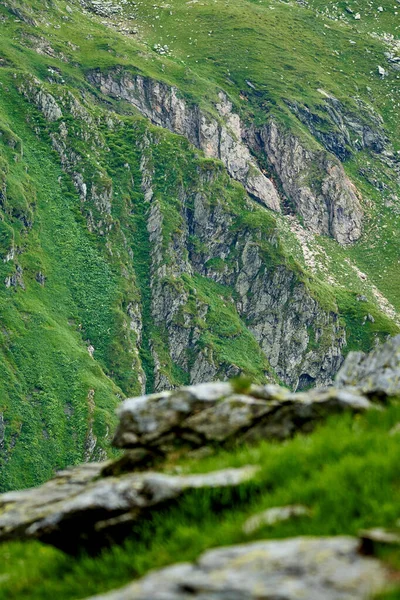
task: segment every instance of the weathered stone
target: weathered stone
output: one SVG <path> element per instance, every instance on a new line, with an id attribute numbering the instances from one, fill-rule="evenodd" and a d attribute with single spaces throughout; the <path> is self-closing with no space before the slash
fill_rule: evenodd
<path id="1" fill-rule="evenodd" d="M 400 395 L 400 335 L 390 339 L 383 345 L 378 347 L 366 355 L 361 352 L 351 352 L 346 359 L 336 378 L 336 383 L 339 387 L 348 386 L 355 386 L 363 393 L 368 395 L 389 396 L 393 396 Z"/>
<path id="2" fill-rule="evenodd" d="M 85 547 L 90 551 L 95 551 L 107 541 L 126 535 L 126 524 L 137 520 L 154 507 L 178 497 L 186 490 L 202 488 L 236 486 L 252 478 L 257 471 L 257 467 L 249 466 L 238 469 L 229 469 L 208 473 L 204 475 L 189 475 L 175 476 L 154 472 L 135 473 L 116 477 L 99 477 L 109 463 L 91 463 L 60 472 L 56 477 L 40 487 L 21 491 L 7 493 L 0 496 L 0 541 L 15 539 L 37 539 L 54 545 L 70 553 L 76 553 L 80 547 Z"/>
<path id="3" fill-rule="evenodd" d="M 245 131 L 238 115 L 232 111 L 232 104 L 224 93 L 220 92 L 216 107 L 222 119 L 222 123 L 196 105 L 189 104 L 177 89 L 164 83 L 118 70 L 106 74 L 94 70 L 88 74 L 89 81 L 98 87 L 104 94 L 129 101 L 144 115 L 157 124 L 185 137 L 208 156 L 222 160 L 230 176 L 243 184 L 249 194 L 271 209 L 280 212 L 280 199 L 274 184 L 263 173 L 249 150 L 265 152 L 279 179 L 285 192 L 294 202 L 297 212 L 312 231 L 333 236 L 340 244 L 348 244 L 358 239 L 361 234 L 362 211 L 357 190 L 346 175 L 340 162 L 322 148 L 318 152 L 307 148 L 292 134 L 284 131 L 273 121 L 259 131 L 252 127 Z M 315 171 L 319 172 L 318 181 L 310 181 L 310 173 L 315 180 Z M 364 137 L 368 140 L 368 130 Z"/>
<path id="4" fill-rule="evenodd" d="M 142 448 L 160 455 L 167 454 L 183 444 L 192 448 L 199 448 L 212 442 L 221 443 L 254 442 L 261 439 L 285 439 L 299 432 L 310 432 L 316 424 L 330 415 L 344 411 L 359 412 L 367 410 L 372 406 L 368 400 L 354 390 L 330 388 L 294 394 L 276 385 L 252 386 L 247 394 L 236 394 L 229 383 L 213 383 L 186 387 L 161 394 L 156 394 L 125 400 L 119 411 L 120 421 L 114 440 L 114 445 L 121 448 Z"/>
<path id="5" fill-rule="evenodd" d="M 168 248 L 166 261 L 161 224 L 157 236 L 152 237 L 152 251 L 154 275 L 152 286 L 152 315 L 157 326 L 164 327 L 168 336 L 169 351 L 175 363 L 190 374 L 190 383 L 234 377 L 238 372 L 238 366 L 222 364 L 210 346 L 198 348 L 197 342 L 201 334 L 198 325 L 199 319 L 206 321 L 208 306 L 198 298 L 196 302 L 196 317 L 183 311 L 188 299 L 186 289 L 176 289 L 175 279 L 184 272 L 190 275 L 196 273 L 236 290 L 235 308 L 259 344 L 271 367 L 282 381 L 293 388 L 326 385 L 331 383 L 343 360 L 342 351 L 346 343 L 345 332 L 337 314 L 323 309 L 296 275 L 283 265 L 267 265 L 261 245 L 274 246 L 275 234 L 265 235 L 251 228 L 235 228 L 235 218 L 221 199 L 212 202 L 204 193 L 196 193 L 193 204 L 189 209 L 190 195 L 182 194 L 182 227 Z M 162 379 L 156 375 L 156 391 L 172 387 L 164 373 Z M 206 189 L 212 181 L 212 176 L 199 172 L 199 183 Z M 223 270 L 213 269 L 209 264 L 214 260 L 224 264 Z M 193 236 L 199 241 L 199 245 L 192 243 Z M 186 250 L 189 260 L 182 260 Z"/>
<path id="6" fill-rule="evenodd" d="M 255 420 L 252 427 L 247 428 L 241 436 L 236 438 L 242 441 L 254 443 L 262 439 L 275 439 L 282 440 L 287 439 L 298 433 L 310 433 L 316 425 L 331 415 L 347 411 L 353 413 L 364 412 L 373 406 L 366 398 L 360 395 L 354 390 L 349 391 L 332 388 L 325 390 L 312 390 L 307 393 L 292 394 L 285 401 L 279 402 L 275 401 L 275 409 L 263 418 Z"/>
<path id="7" fill-rule="evenodd" d="M 350 537 L 322 538 L 298 538 L 275 541 L 265 541 L 211 550 L 202 555 L 195 564 L 183 563 L 150 573 L 142 579 L 123 588 L 100 596 L 93 597 L 92 600 L 187 600 L 195 598 L 199 600 L 258 600 L 262 599 L 297 600 L 304 598 L 311 600 L 366 600 L 375 593 L 382 590 L 388 581 L 388 576 L 378 560 L 357 555 L 358 540 Z"/>
<path id="8" fill-rule="evenodd" d="M 120 422 L 114 438 L 114 444 L 118 447 L 134 447 L 139 444 L 146 444 L 158 439 L 164 434 L 173 430 L 187 417 L 200 411 L 233 392 L 229 383 L 216 382 L 200 384 L 183 388 L 181 390 L 128 399 L 122 405 L 119 410 Z"/>
<path id="9" fill-rule="evenodd" d="M 251 426 L 256 420 L 275 408 L 273 404 L 268 405 L 266 402 L 242 395 L 232 394 L 232 395 L 213 406 L 189 417 L 185 422 L 184 426 L 195 432 L 200 433 L 206 440 L 215 441 L 222 441 L 238 432 Z"/>
<path id="10" fill-rule="evenodd" d="M 265 526 L 271 526 L 277 523 L 295 518 L 295 517 L 310 516 L 311 512 L 307 507 L 300 505 L 290 505 L 292 506 L 274 507 L 269 509 L 261 513 L 252 516 L 243 524 L 243 533 L 250 534 Z"/>
<path id="11" fill-rule="evenodd" d="M 249 143 L 266 154 L 281 182 L 286 195 L 294 202 L 297 212 L 302 218 L 306 227 L 314 232 L 332 236 L 342 245 L 354 242 L 360 237 L 363 212 L 361 206 L 358 191 L 346 175 L 341 163 L 332 155 L 323 150 L 310 150 L 293 133 L 286 131 L 275 121 L 271 121 L 259 132 L 249 132 Z"/>

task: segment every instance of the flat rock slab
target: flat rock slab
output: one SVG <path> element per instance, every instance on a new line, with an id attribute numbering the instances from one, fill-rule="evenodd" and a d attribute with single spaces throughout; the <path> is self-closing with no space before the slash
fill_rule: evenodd
<path id="1" fill-rule="evenodd" d="M 300 537 L 276 541 L 266 541 L 215 549 L 207 552 L 194 564 L 179 564 L 151 573 L 140 580 L 119 590 L 95 597 L 90 600 L 211 600 L 365 600 L 384 588 L 387 575 L 379 561 L 359 555 L 357 551 L 359 540 L 350 537 L 316 538 Z"/>
<path id="2" fill-rule="evenodd" d="M 177 498 L 186 490 L 194 489 L 236 486 L 249 480 L 257 473 L 258 467 L 251 466 L 235 469 L 226 469 L 205 474 L 176 476 L 153 472 L 134 473 L 118 477 L 99 477 L 105 463 L 78 466 L 60 473 L 56 477 L 40 487 L 16 492 L 7 493 L 0 496 L 0 541 L 14 539 L 37 539 L 54 545 L 70 553 L 74 553 L 84 546 L 90 551 L 94 551 L 108 540 L 113 541 L 118 530 L 126 536 L 127 524 L 132 523 L 142 518 L 157 506 Z"/>

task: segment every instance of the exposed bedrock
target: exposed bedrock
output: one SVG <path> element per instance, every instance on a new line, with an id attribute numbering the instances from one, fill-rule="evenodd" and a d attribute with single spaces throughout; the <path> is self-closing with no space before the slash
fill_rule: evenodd
<path id="1" fill-rule="evenodd" d="M 347 176 L 340 161 L 321 146 L 316 150 L 312 150 L 290 132 L 284 130 L 272 119 L 262 128 L 245 127 L 240 118 L 232 109 L 232 104 L 224 93 L 220 92 L 215 108 L 219 115 L 218 119 L 195 104 L 189 103 L 177 89 L 164 83 L 120 70 L 103 73 L 98 70 L 89 73 L 88 80 L 100 89 L 103 94 L 128 101 L 154 123 L 186 137 L 193 144 L 204 152 L 206 156 L 220 159 L 224 164 L 230 176 L 241 183 L 249 194 L 267 207 L 280 212 L 283 200 L 272 182 L 263 172 L 251 152 L 261 154 L 279 182 L 284 193 L 306 226 L 314 232 L 331 236 L 344 245 L 355 241 L 361 236 L 362 212 L 359 193 Z"/>
<path id="2" fill-rule="evenodd" d="M 90 82 L 98 87 L 105 94 L 128 101 L 155 124 L 166 128 L 173 132 L 184 136 L 194 145 L 202 150 L 206 156 L 222 160 L 232 178 L 242 183 L 246 190 L 266 206 L 276 211 L 280 211 L 280 203 L 278 194 L 272 183 L 260 170 L 246 145 L 241 142 L 241 126 L 239 117 L 233 114 L 226 123 L 201 110 L 198 105 L 190 104 L 179 94 L 178 90 L 163 83 L 137 75 L 121 72 L 103 73 L 99 71 L 92 71 L 88 77 Z"/>

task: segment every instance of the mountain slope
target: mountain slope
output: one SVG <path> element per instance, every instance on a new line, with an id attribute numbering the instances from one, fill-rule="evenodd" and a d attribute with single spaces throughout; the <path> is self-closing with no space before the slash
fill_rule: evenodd
<path id="1" fill-rule="evenodd" d="M 296 389 L 329 382 L 349 349 L 369 350 L 376 341 L 398 331 L 400 296 L 397 276 L 399 265 L 399 129 L 397 17 L 393 1 L 362 7 L 357 4 L 255 2 L 176 2 L 159 6 L 146 2 L 22 2 L 7 0 L 0 4 L 0 182 L 2 363 L 0 413 L 1 490 L 30 485 L 48 478 L 55 467 L 104 456 L 115 407 L 122 396 L 244 373 L 259 382 L 279 380 Z"/>

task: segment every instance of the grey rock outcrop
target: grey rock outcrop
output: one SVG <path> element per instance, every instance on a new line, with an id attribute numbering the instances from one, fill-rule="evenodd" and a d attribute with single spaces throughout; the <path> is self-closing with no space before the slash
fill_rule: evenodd
<path id="1" fill-rule="evenodd" d="M 242 442 L 253 442 L 263 439 L 286 439 L 299 432 L 310 432 L 318 422 L 332 414 L 348 411 L 355 413 L 362 412 L 372 407 L 368 400 L 354 391 L 330 389 L 294 394 L 276 385 L 253 386 L 245 393 L 235 393 L 230 383 L 208 383 L 126 400 L 119 410 L 119 424 L 113 442 L 118 448 L 139 449 L 147 456 L 162 457 L 180 447 L 198 448 L 212 444 L 234 444 Z"/>
<path id="2" fill-rule="evenodd" d="M 129 524 L 141 518 L 155 507 L 177 498 L 186 490 L 202 488 L 236 486 L 252 478 L 257 471 L 256 467 L 249 466 L 238 469 L 228 469 L 200 475 L 173 476 L 155 472 L 150 472 L 129 474 L 118 477 L 100 477 L 108 463 L 91 463 L 60 472 L 57 476 L 42 486 L 37 488 L 7 493 L 0 496 L 0 541 L 15 539 L 38 539 L 56 546 L 71 554 L 83 547 L 90 551 L 95 551 L 108 540 L 118 538 L 118 527 L 124 529 Z"/>
<path id="3" fill-rule="evenodd" d="M 295 209 L 307 228 L 316 233 L 330 235 L 342 245 L 354 242 L 361 236 L 363 211 L 361 207 L 359 193 L 345 173 L 343 167 L 337 158 L 322 149 L 311 149 L 290 131 L 284 129 L 273 119 L 259 131 L 249 133 L 249 143 L 254 149 L 265 153 L 269 163 L 278 176 L 285 194 L 295 204 Z"/>
<path id="4" fill-rule="evenodd" d="M 384 130 L 382 117 L 374 111 L 372 106 L 366 106 L 359 101 L 359 109 L 357 114 L 347 108 L 336 98 L 327 94 L 322 90 L 318 90 L 326 97 L 319 107 L 319 114 L 307 107 L 298 103 L 291 103 L 290 107 L 299 119 L 322 144 L 326 149 L 334 154 L 341 160 L 349 159 L 353 152 L 369 150 L 379 155 L 389 146 L 389 141 Z"/>
<path id="5" fill-rule="evenodd" d="M 198 191 L 187 188 L 181 190 L 181 224 L 178 232 L 170 239 L 166 251 L 163 230 L 163 217 L 157 204 L 152 203 L 148 225 L 152 249 L 152 314 L 155 324 L 166 329 L 170 354 L 176 364 L 189 373 L 191 383 L 236 376 L 235 365 L 222 365 L 209 348 L 198 348 L 197 343 L 201 334 L 198 324 L 199 319 L 206 319 L 209 308 L 199 297 L 196 301 L 196 320 L 192 311 L 185 311 L 190 292 L 179 279 L 184 274 L 198 274 L 235 290 L 234 306 L 264 353 L 270 365 L 282 382 L 295 389 L 330 384 L 343 360 L 342 352 L 346 342 L 345 331 L 336 313 L 323 308 L 294 271 L 282 264 L 271 264 L 266 248 L 273 255 L 277 244 L 275 229 L 268 234 L 245 224 L 237 226 L 238 217 L 221 198 L 214 198 L 211 192 L 215 175 L 211 173 L 204 174 L 199 170 L 197 179 Z M 151 172 L 144 175 L 146 198 L 151 196 Z M 168 388 L 168 380 L 157 375 L 156 391 Z M 249 201 L 242 210 L 254 211 L 254 203 Z M 192 364 L 189 358 L 196 347 L 196 359 Z M 214 263 L 222 264 L 222 268 L 214 267 Z"/>
<path id="6" fill-rule="evenodd" d="M 351 352 L 346 359 L 336 378 L 336 383 L 339 387 L 348 386 L 355 386 L 367 395 L 388 396 L 400 396 L 400 334 L 377 348 L 367 355 L 361 352 Z"/>
<path id="7" fill-rule="evenodd" d="M 319 234 L 331 235 L 342 245 L 354 242 L 360 237 L 363 212 L 360 204 L 359 193 L 346 175 L 339 160 L 323 148 L 312 150 L 291 133 L 285 131 L 273 120 L 260 129 L 253 127 L 244 127 L 238 115 L 232 111 L 232 104 L 224 93 L 220 92 L 215 108 L 219 114 L 219 119 L 190 103 L 174 88 L 164 83 L 120 70 L 103 73 L 98 70 L 89 73 L 88 78 L 91 83 L 100 89 L 103 94 L 128 101 L 153 122 L 185 137 L 208 156 L 222 160 L 230 176 L 241 183 L 249 194 L 268 207 L 280 212 L 281 201 L 276 187 L 263 173 L 250 151 L 263 155 L 279 180 L 285 193 L 295 206 L 296 211 L 303 220 L 306 227 Z"/>
<path id="8" fill-rule="evenodd" d="M 248 326 L 261 346 L 274 370 L 284 383 L 298 389 L 312 385 L 322 385 L 331 383 L 332 377 L 342 363 L 342 350 L 346 343 L 345 331 L 340 324 L 338 317 L 335 313 L 323 310 L 304 285 L 284 266 L 277 267 L 273 270 L 266 271 L 261 263 L 257 270 L 257 260 L 250 265 L 251 258 L 247 256 L 246 246 L 242 254 L 242 266 L 235 286 L 239 296 L 238 307 L 239 313 L 246 316 Z M 310 348 L 310 329 L 316 333 L 316 344 Z"/>
<path id="9" fill-rule="evenodd" d="M 175 87 L 171 87 L 161 82 L 120 71 L 105 73 L 93 70 L 88 76 L 89 81 L 100 89 L 106 95 L 125 100 L 132 104 L 155 124 L 166 128 L 173 132 L 184 136 L 194 145 L 202 150 L 206 156 L 221 159 L 231 177 L 243 184 L 246 190 L 266 206 L 276 211 L 280 211 L 280 203 L 278 194 L 273 184 L 261 171 L 246 146 L 241 140 L 240 120 L 237 115 L 232 115 L 228 123 L 218 120 L 200 109 L 198 105 L 190 105 Z M 221 112 L 225 110 L 226 98 L 221 96 Z"/>
<path id="10" fill-rule="evenodd" d="M 379 561 L 359 555 L 357 551 L 359 544 L 358 539 L 349 537 L 313 538 L 299 538 L 275 541 L 264 541 L 210 550 L 203 554 L 195 564 L 182 563 L 149 574 L 142 579 L 123 588 L 100 596 L 93 597 L 92 600 L 177 600 L 257 600 L 262 599 L 297 600 L 302 597 L 311 600 L 365 600 L 383 589 L 389 578 Z"/>

